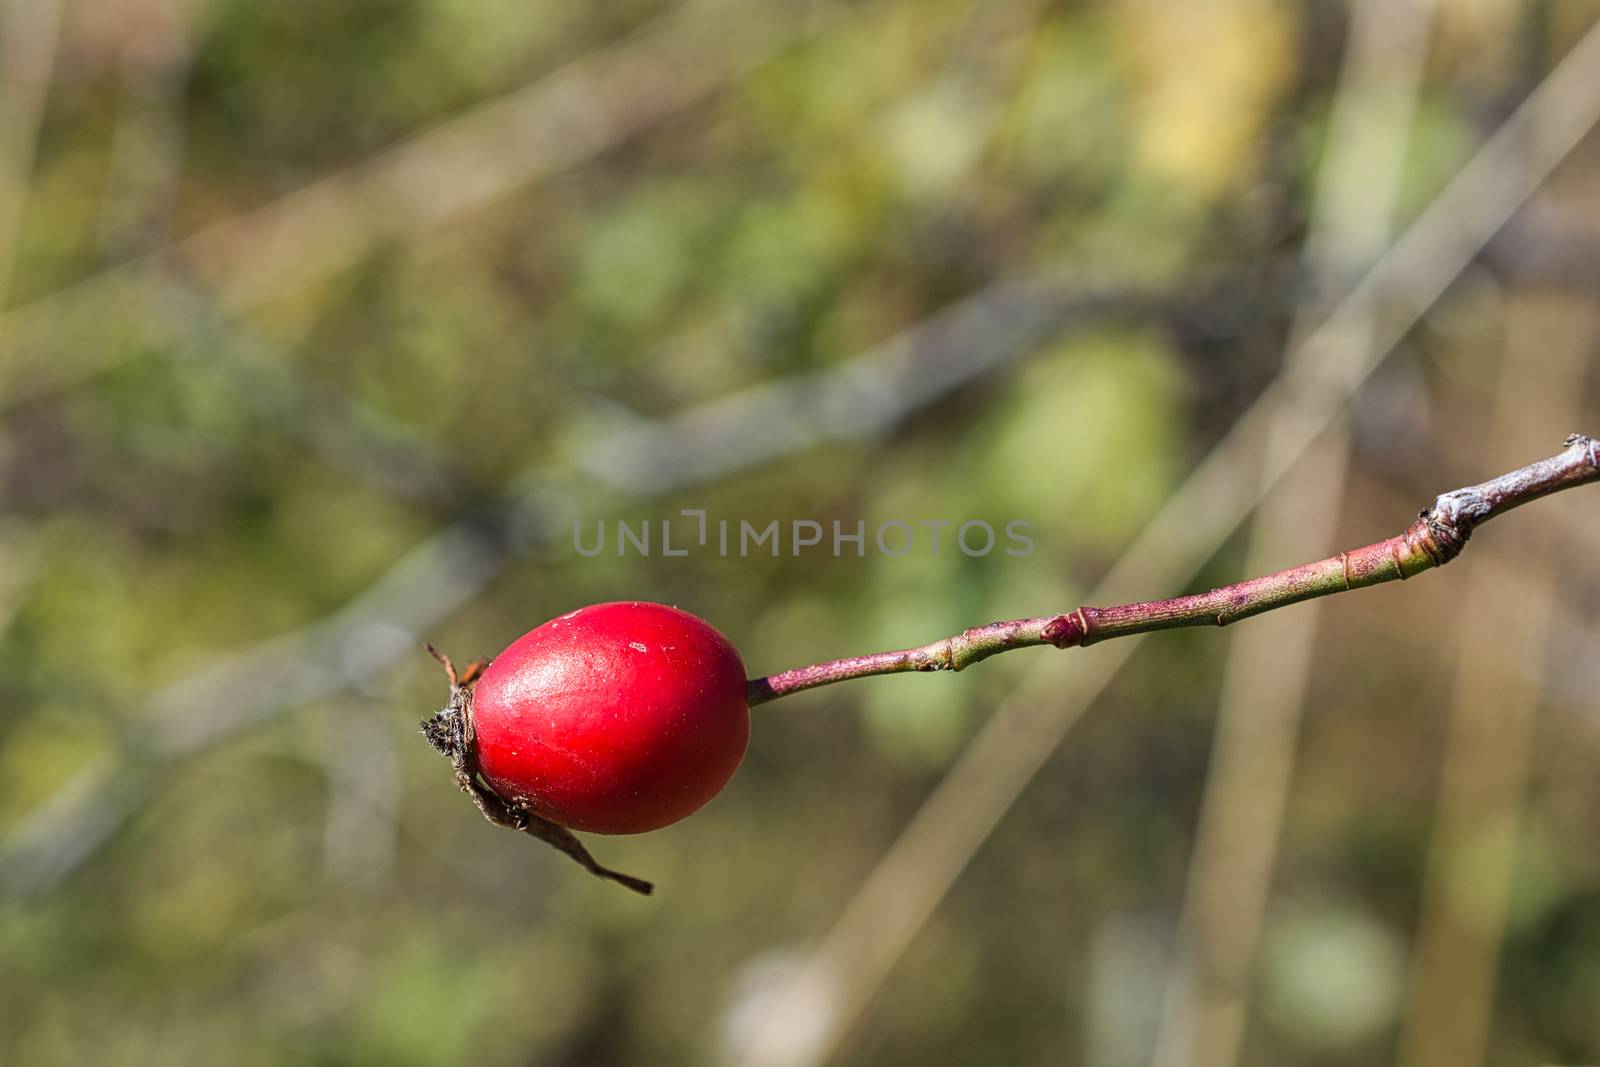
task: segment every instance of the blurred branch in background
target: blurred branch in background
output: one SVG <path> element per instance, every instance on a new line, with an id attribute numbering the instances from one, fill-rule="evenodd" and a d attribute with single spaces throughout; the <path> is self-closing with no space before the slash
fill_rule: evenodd
<path id="1" fill-rule="evenodd" d="M 277 426 L 334 467 L 387 494 L 441 506 L 459 505 L 458 476 L 450 462 L 415 434 L 323 382 L 307 381 L 309 372 L 255 331 L 217 310 L 219 302 L 187 263 L 151 272 L 143 320 L 171 342 L 161 349 L 182 368 L 218 376 L 257 415 Z M 99 249 L 106 262 L 154 256 L 154 251 L 173 244 L 173 212 L 179 195 L 185 149 L 185 93 L 192 62 L 195 15 L 173 0 L 142 0 L 126 18 L 128 39 L 119 56 L 119 100 L 99 228 Z"/>
<path id="2" fill-rule="evenodd" d="M 165 352 L 180 372 L 213 374 L 259 418 L 282 431 L 330 467 L 388 495 L 452 512 L 462 505 L 469 489 L 455 460 L 409 427 L 354 399 L 292 358 L 279 346 L 248 327 L 226 317 L 202 291 L 175 282 L 162 290 L 155 314 L 168 316 L 175 344 Z"/>
<path id="3" fill-rule="evenodd" d="M 1498 230 L 1600 119 L 1600 82 L 1591 76 L 1600 60 L 1600 27 L 1592 27 L 1301 346 L 1320 354 L 1295 358 L 1208 455 L 1087 597 L 1088 602 L 1132 600 L 1137 592 L 1176 589 L 1190 581 L 1246 514 L 1336 419 L 1361 382 L 1439 298 Z M 785 988 L 770 999 L 764 1023 L 751 1028 L 749 1040 L 729 1050 L 732 1061 L 764 1067 L 821 1063 L 828 1059 L 962 870 L 1082 713 L 1145 639 L 1136 635 L 1071 664 L 1046 655 L 974 737 Z M 1305 413 L 1267 452 L 1268 434 L 1275 412 L 1291 401 Z M 1346 339 L 1368 321 L 1371 307 L 1379 310 L 1370 345 L 1350 345 Z"/>
<path id="4" fill-rule="evenodd" d="M 1251 981 L 1288 796 L 1321 606 L 1308 604 L 1265 627 L 1243 627 L 1230 637 L 1215 733 L 1170 977 L 1153 1058 L 1158 1067 L 1231 1067 L 1239 1058 Z M 1342 365 L 1369 363 L 1378 309 L 1361 308 L 1335 341 L 1347 350 L 1304 345 L 1328 305 L 1380 256 L 1390 240 L 1431 36 L 1433 0 L 1359 0 L 1351 6 L 1347 42 L 1305 248 L 1306 291 L 1290 332 L 1284 369 L 1316 378 L 1324 361 L 1337 379 Z M 1341 416 L 1264 500 L 1250 529 L 1244 574 L 1264 573 L 1292 559 L 1313 558 L 1334 550 L 1351 443 L 1348 425 Z M 1275 411 L 1266 446 L 1269 455 L 1281 453 L 1280 440 L 1293 437 L 1303 414 L 1293 399 Z"/>
<path id="5" fill-rule="evenodd" d="M 1500 951 L 1508 920 L 1531 765 L 1534 729 L 1543 688 L 1542 673 L 1517 675 L 1517 664 L 1546 664 L 1559 581 L 1570 577 L 1567 550 L 1586 560 L 1596 538 L 1580 525 L 1576 544 L 1562 539 L 1554 523 L 1530 521 L 1497 543 L 1494 550 L 1503 560 L 1516 561 L 1517 578 L 1473 565 L 1469 568 L 1456 633 L 1456 665 L 1438 799 L 1413 958 L 1411 1001 L 1399 1061 L 1407 1067 L 1469 1067 L 1499 1060 L 1490 1045 Z M 1546 433 L 1552 422 L 1577 416 L 1586 367 L 1597 340 L 1594 296 L 1527 285 L 1512 276 L 1499 381 L 1490 425 L 1480 450 L 1489 464 L 1510 457 Z M 1595 174 L 1591 166 L 1546 193 L 1541 202 L 1565 203 L 1580 211 Z M 1559 195 L 1569 185 L 1579 196 Z"/>
<path id="6" fill-rule="evenodd" d="M 621 424 L 573 458 L 578 469 L 615 490 L 654 495 L 686 482 L 703 482 L 832 440 L 850 440 L 882 435 L 915 411 L 1028 352 L 1063 324 L 1078 318 L 1146 320 L 1176 306 L 1138 279 L 1113 285 L 1088 280 L 1076 266 L 1060 265 L 1028 276 L 999 281 L 941 311 L 860 356 L 822 374 L 762 385 L 697 407 L 693 416 L 660 423 L 642 420 Z"/>
<path id="7" fill-rule="evenodd" d="M 171 316 L 166 335 L 184 340 L 166 352 L 176 362 L 193 363 L 197 372 L 220 376 L 248 407 L 304 444 L 325 461 L 367 484 L 408 499 L 451 503 L 454 480 L 442 461 L 415 438 L 324 383 L 309 387 L 302 369 L 243 325 L 228 323 L 199 289 L 185 290 L 175 278 L 147 308 L 152 316 Z M 171 243 L 173 216 L 180 190 L 186 141 L 185 104 L 193 53 L 193 13 L 176 0 L 143 0 L 127 13 L 127 39 L 118 58 L 119 98 L 99 228 L 99 247 L 107 262 L 134 258 Z M 397 844 L 400 787 L 394 739 L 371 698 L 350 697 L 343 714 L 332 717 L 320 745 L 329 786 L 324 846 L 326 875 L 336 885 L 391 866 Z M 352 751 L 363 753 L 359 761 L 346 758 Z"/>
<path id="8" fill-rule="evenodd" d="M 816 32 L 840 5 L 833 0 L 786 4 L 695 0 L 663 16 L 625 39 L 569 64 L 522 89 L 474 107 L 358 164 L 245 215 L 207 227 L 187 238 L 8 312 L 0 320 L 0 354 L 6 354 L 12 370 L 0 396 L 0 410 L 88 377 L 140 350 L 137 345 L 105 343 L 64 350 L 56 334 L 62 322 L 103 320 L 137 336 L 149 326 L 141 309 L 161 303 L 167 275 L 191 275 L 216 295 L 223 313 L 237 313 L 353 264 L 384 239 L 416 234 L 487 203 L 529 182 L 564 171 L 663 121 L 735 81 L 799 37 Z M 15 3 L 18 10 L 53 9 L 53 4 Z M 171 345 L 176 341 L 163 331 L 152 343 Z"/>
<path id="9" fill-rule="evenodd" d="M 148 698 L 138 738 L 113 757 L 85 767 L 11 829 L 0 844 L 0 897 L 28 896 L 47 890 L 96 851 L 144 800 L 157 767 L 208 748 L 280 713 L 365 683 L 406 655 L 418 655 L 423 635 L 481 592 L 504 569 L 542 541 L 566 536 L 581 511 L 582 490 L 560 473 L 532 470 L 501 498 L 456 520 L 419 545 L 341 610 L 308 626 L 224 659 L 208 670 L 168 686 Z M 1064 271 L 1029 282 L 999 282 L 837 367 L 774 384 L 769 382 L 686 410 L 669 419 L 637 422 L 627 433 L 604 432 L 574 448 L 590 477 L 607 489 L 649 495 L 689 487 L 820 445 L 885 432 L 908 415 L 1031 350 L 1061 327 L 1110 314 L 1150 315 L 1161 302 L 1136 288 L 1099 291 Z"/>
<path id="10" fill-rule="evenodd" d="M 341 713 L 327 718 L 327 734 L 320 746 L 329 785 L 328 811 L 324 834 L 324 865 L 329 883 L 342 884 L 364 875 L 387 872 L 393 864 L 400 816 L 401 779 L 394 731 L 389 728 L 394 708 L 369 696 L 348 695 Z M 360 759 L 350 759 L 350 753 L 360 753 Z"/>

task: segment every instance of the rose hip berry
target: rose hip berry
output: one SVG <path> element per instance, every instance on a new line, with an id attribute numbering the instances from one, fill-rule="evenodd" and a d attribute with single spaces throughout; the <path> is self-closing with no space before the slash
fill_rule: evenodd
<path id="1" fill-rule="evenodd" d="M 540 817 L 569 828 L 607 834 L 637 833 L 664 827 L 693 813 L 723 788 L 742 760 L 750 734 L 744 666 L 735 648 L 707 622 L 676 608 L 645 602 L 614 602 L 583 608 L 550 621 L 524 635 L 493 660 L 475 684 L 471 709 L 479 770 L 493 790 L 509 802 L 523 801 Z"/>
<path id="2" fill-rule="evenodd" d="M 563 851 L 593 873 L 647 894 L 650 884 L 599 865 L 571 830 L 619 834 L 653 830 L 687 817 L 722 789 L 742 761 L 750 732 L 744 665 L 734 647 L 708 623 L 686 612 L 660 604 L 631 601 L 592 605 L 553 619 L 521 637 L 491 663 L 476 661 L 458 672 L 449 659 L 428 646 L 450 676 L 451 696 L 448 706 L 421 724 L 426 739 L 452 762 L 455 780 L 489 821 L 536 836 Z"/>

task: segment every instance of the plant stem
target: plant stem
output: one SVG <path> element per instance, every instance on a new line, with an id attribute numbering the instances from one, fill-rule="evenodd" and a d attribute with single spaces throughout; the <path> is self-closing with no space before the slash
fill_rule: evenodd
<path id="1" fill-rule="evenodd" d="M 785 671 L 748 682 L 748 700 L 752 706 L 807 689 L 860 677 L 916 671 L 958 670 L 993 655 L 1014 649 L 1044 645 L 1067 648 L 1121 636 L 1187 626 L 1222 625 L 1304 600 L 1408 577 L 1447 563 L 1459 554 L 1475 528 L 1493 517 L 1545 495 L 1600 480 L 1600 441 L 1575 433 L 1565 439 L 1563 452 L 1488 481 L 1443 494 L 1399 535 L 1321 560 L 1193 595 L 1110 607 L 1083 606 L 1069 613 L 991 623 L 918 647 L 845 658 Z"/>

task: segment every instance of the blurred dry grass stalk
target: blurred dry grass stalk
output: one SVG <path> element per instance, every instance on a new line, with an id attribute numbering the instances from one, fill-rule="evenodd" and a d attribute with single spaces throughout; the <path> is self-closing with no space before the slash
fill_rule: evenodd
<path id="1" fill-rule="evenodd" d="M 1579 518 L 1581 510 L 1562 506 L 1578 539 L 1563 544 L 1559 521 L 1548 517 L 1524 525 L 1494 546 L 1509 566 L 1499 572 L 1469 566 L 1456 638 L 1456 657 L 1446 745 L 1413 964 L 1410 1010 L 1402 1047 L 1402 1067 L 1451 1067 L 1496 1061 L 1490 1039 L 1501 944 L 1508 924 L 1538 710 L 1544 698 L 1542 674 L 1517 672 L 1517 664 L 1544 664 L 1554 630 L 1561 583 L 1573 570 L 1560 563 L 1568 549 L 1579 548 L 1578 559 L 1587 560 L 1597 542 Z M 1505 316 L 1503 353 L 1490 426 L 1479 451 L 1492 463 L 1527 447 L 1555 420 L 1576 416 L 1587 363 L 1597 344 L 1595 297 L 1527 280 L 1512 272 Z M 1592 154 L 1578 161 L 1536 204 L 1593 229 L 1595 162 Z M 1474 622 L 1494 618 L 1494 627 Z"/>
<path id="2" fill-rule="evenodd" d="M 1267 918 L 1274 859 L 1293 779 L 1295 747 L 1313 663 L 1321 605 L 1310 604 L 1270 628 L 1242 628 L 1230 637 L 1213 745 L 1178 937 L 1179 942 L 1154 1053 L 1158 1067 L 1231 1067 L 1239 1058 L 1262 923 Z M 1307 290 L 1292 326 L 1284 366 L 1315 376 L 1323 368 L 1299 362 L 1325 360 L 1336 379 L 1340 363 L 1368 361 L 1376 324 L 1376 308 L 1368 308 L 1337 341 L 1350 352 L 1318 350 L 1302 344 L 1329 302 L 1381 256 L 1392 232 L 1431 36 L 1433 0 L 1360 0 L 1351 7 L 1350 28 L 1305 250 Z M 1292 558 L 1312 558 L 1334 550 L 1351 444 L 1348 424 L 1340 417 L 1279 485 L 1268 488 L 1251 526 L 1244 573 L 1264 573 Z M 1267 444 L 1268 455 L 1304 415 L 1293 402 L 1278 410 Z"/>

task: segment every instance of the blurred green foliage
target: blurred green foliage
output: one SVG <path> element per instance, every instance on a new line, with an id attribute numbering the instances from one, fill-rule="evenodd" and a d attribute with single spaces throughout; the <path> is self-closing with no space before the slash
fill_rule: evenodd
<path id="1" fill-rule="evenodd" d="M 0 446 L 0 832 L 16 832 L 76 774 L 152 743 L 146 695 L 229 654 L 321 620 L 384 577 L 430 534 L 534 474 L 578 494 L 583 521 L 660 521 L 693 506 L 735 521 L 1027 520 L 1035 553 L 734 557 L 578 556 L 563 529 L 426 636 L 459 656 L 492 652 L 538 622 L 583 603 L 626 597 L 671 601 L 708 618 L 738 642 L 753 673 L 927 640 L 981 622 L 1072 607 L 1276 369 L 1293 290 L 1281 266 L 1302 237 L 1342 41 L 1342 6 L 1235 0 L 1181 7 L 1147 1 L 742 5 L 702 47 L 742 49 L 749 24 L 769 21 L 786 43 L 721 89 L 583 161 L 435 225 L 376 240 L 352 261 L 245 308 L 217 311 L 227 287 L 181 255 L 136 266 L 191 297 L 167 303 L 106 287 L 82 313 L 51 315 L 51 295 L 283 196 L 602 51 L 645 47 L 675 15 L 666 4 L 69 0 L 21 211 L 8 307 L 30 318 L 25 366 L 64 369 L 66 385 L 5 403 Z M 0 1064 L 716 1063 L 753 974 L 818 937 L 1026 664 L 1026 652 L 950 677 L 875 679 L 759 709 L 747 764 L 724 795 L 688 822 L 649 837 L 594 842 L 604 861 L 657 880 L 659 897 L 637 901 L 478 819 L 413 730 L 445 697 L 438 670 L 419 650 L 355 691 L 294 704 L 190 758 L 155 765 L 133 818 L 46 896 L 0 903 Z M 1056 755 L 921 934 L 839 1056 L 846 1063 L 1116 1062 L 1093 1006 L 1122 922 L 1171 923 L 1182 896 L 1224 645 L 1201 632 L 1154 640 Z M 1450 607 L 1449 576 L 1422 590 L 1381 590 L 1332 608 L 1261 973 L 1247 1062 L 1376 1063 L 1392 1058 L 1439 741 L 1448 653 L 1407 636 Z M 1026 355 L 864 439 L 825 445 L 646 501 L 582 477 L 584 441 L 709 399 L 834 368 L 987 285 L 1065 262 L 1147 301 L 1144 314 L 1087 307 Z M 1499 1062 L 1569 1062 L 1600 1051 L 1600 865 L 1592 856 L 1599 733 L 1582 722 L 1551 744 L 1589 756 L 1580 776 L 1546 783 L 1530 812 L 1494 1025 Z M 1534 74 L 1524 44 L 1581 29 L 1564 5 L 1470 4 L 1444 11 L 1406 175 L 1405 216 L 1425 205 Z M 1352 538 L 1388 531 L 1438 475 L 1369 441 L 1346 508 Z M 1407 352 L 1445 426 L 1473 426 L 1489 401 L 1481 381 L 1454 376 L 1450 335 Z M 374 433 L 445 473 L 448 490 L 399 493 L 347 442 Z M 468 154 L 439 162 L 444 183 L 471 178 Z M 1234 577 L 1241 554 L 1228 550 L 1202 578 Z"/>

